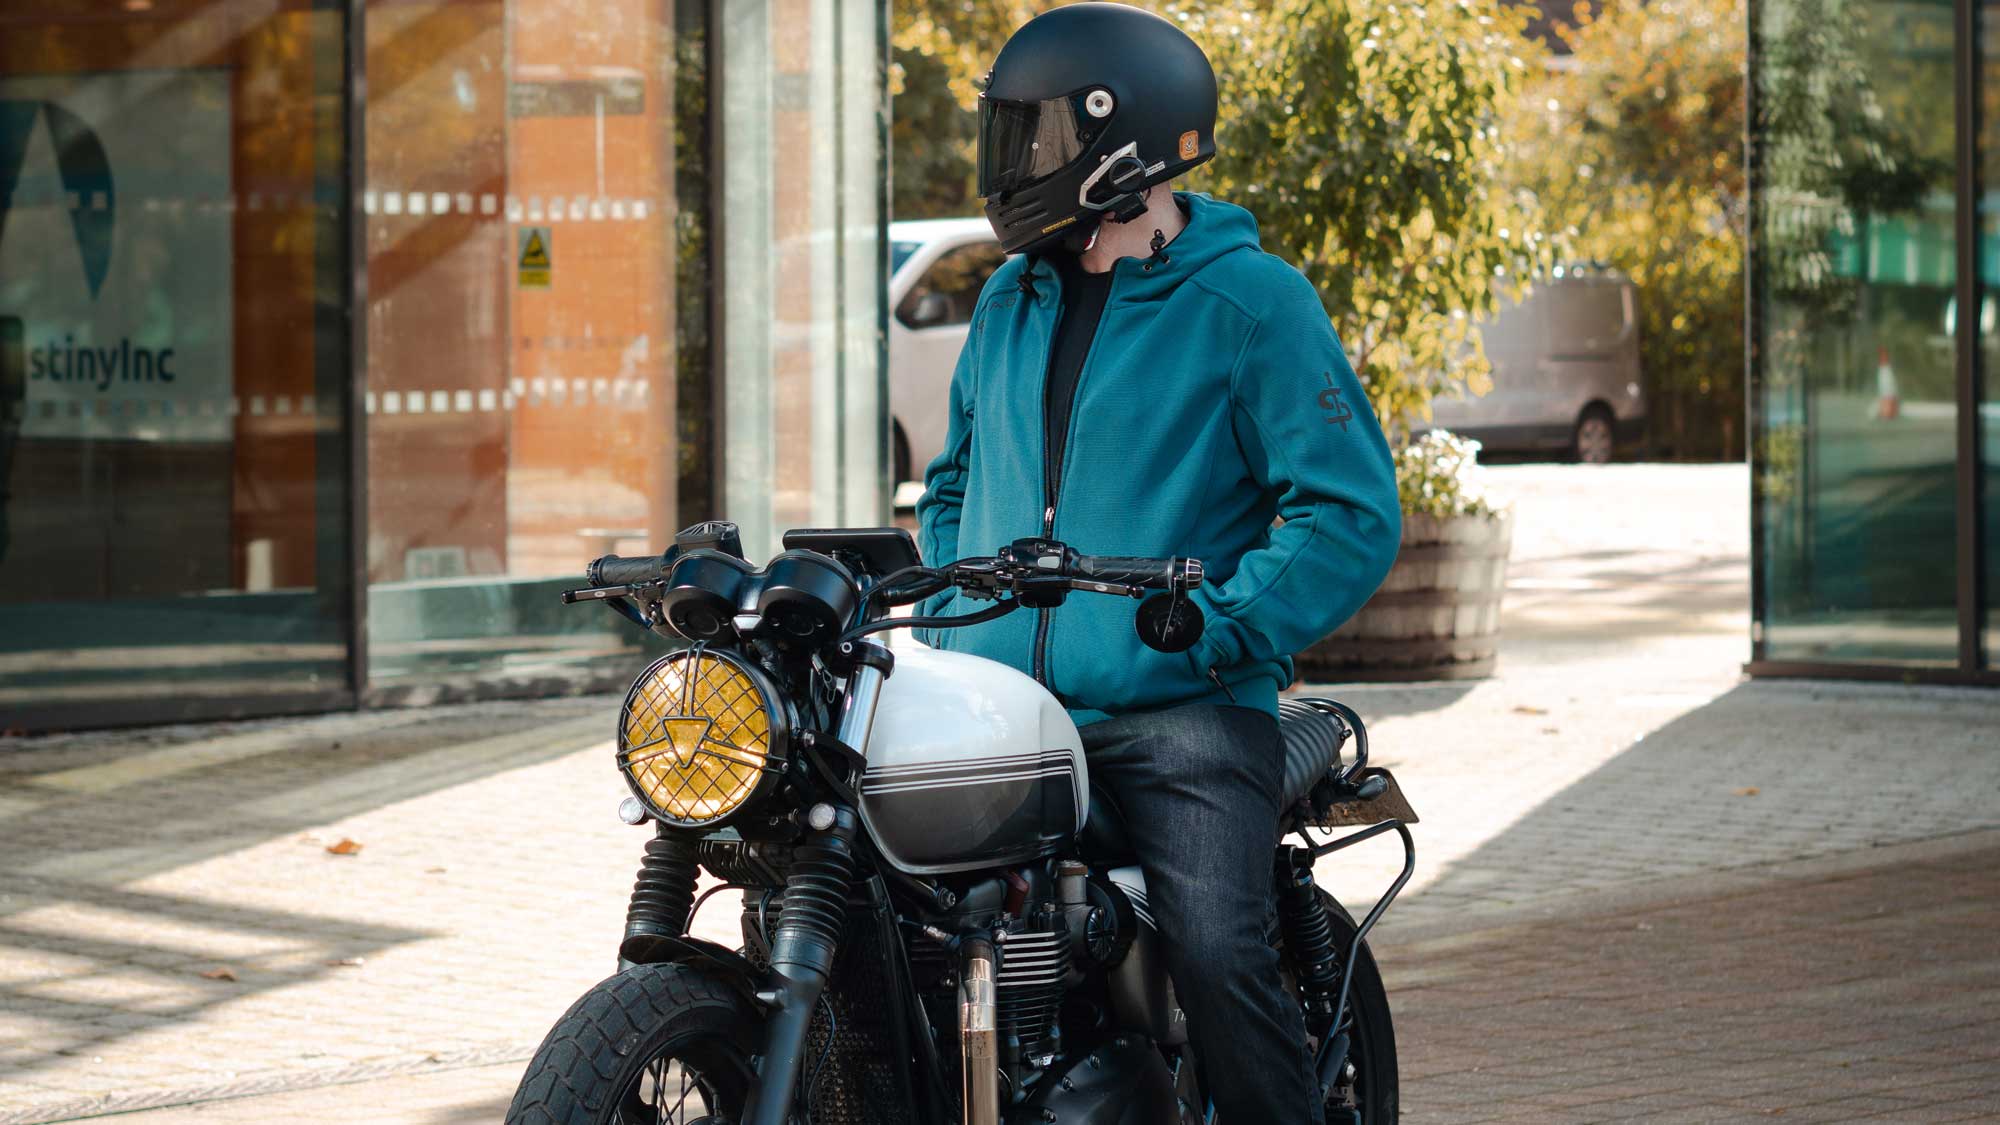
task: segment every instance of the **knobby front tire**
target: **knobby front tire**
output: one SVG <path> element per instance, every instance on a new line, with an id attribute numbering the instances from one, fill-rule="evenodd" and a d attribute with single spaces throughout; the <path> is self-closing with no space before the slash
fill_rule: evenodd
<path id="1" fill-rule="evenodd" d="M 751 1063 L 761 1026 L 739 993 L 685 965 L 640 965 L 606 979 L 584 994 L 551 1030 L 528 1065 L 506 1118 L 507 1125 L 689 1125 L 698 1122 L 739 1122 L 753 1078 Z"/>

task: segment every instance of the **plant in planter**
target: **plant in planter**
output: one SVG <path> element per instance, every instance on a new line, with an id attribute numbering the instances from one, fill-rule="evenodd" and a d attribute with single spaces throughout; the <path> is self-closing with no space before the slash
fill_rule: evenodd
<path id="1" fill-rule="evenodd" d="M 1512 530 L 1512 510 L 1489 494 L 1484 468 L 1477 464 L 1478 442 L 1442 430 L 1428 433 L 1405 444 L 1397 453 L 1397 478 L 1403 516 L 1402 548 L 1396 565 L 1369 601 L 1341 628 L 1297 657 L 1298 672 L 1307 679 L 1366 680 L 1460 679 L 1490 675 L 1496 663 L 1500 611 Z"/>

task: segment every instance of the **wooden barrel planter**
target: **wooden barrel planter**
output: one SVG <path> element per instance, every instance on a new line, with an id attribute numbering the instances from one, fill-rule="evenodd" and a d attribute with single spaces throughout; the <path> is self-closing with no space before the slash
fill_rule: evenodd
<path id="1" fill-rule="evenodd" d="M 1497 515 L 1441 518 L 1406 514 L 1399 558 L 1378 590 L 1345 625 L 1295 658 L 1298 674 L 1306 681 L 1402 681 L 1481 678 L 1492 674 L 1496 665 L 1502 603 L 1513 521 L 1511 511 Z"/>

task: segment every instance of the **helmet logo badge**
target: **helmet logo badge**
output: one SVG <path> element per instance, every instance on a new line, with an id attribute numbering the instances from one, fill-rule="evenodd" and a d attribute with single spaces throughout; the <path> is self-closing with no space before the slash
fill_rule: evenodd
<path id="1" fill-rule="evenodd" d="M 1198 131 L 1190 130 L 1180 135 L 1178 143 L 1178 154 L 1181 159 L 1186 160 L 1194 159 L 1198 153 Z"/>

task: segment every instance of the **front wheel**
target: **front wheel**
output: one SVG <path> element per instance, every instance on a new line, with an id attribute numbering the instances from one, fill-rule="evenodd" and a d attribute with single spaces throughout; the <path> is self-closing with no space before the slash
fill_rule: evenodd
<path id="1" fill-rule="evenodd" d="M 606 979 L 584 994 L 549 1032 L 528 1066 L 505 1120 L 508 1125 L 726 1125 L 740 1121 L 753 1078 L 751 1063 L 760 1024 L 737 992 L 683 965 L 640 965 Z"/>
<path id="2" fill-rule="evenodd" d="M 1348 1060 L 1329 1094 L 1324 1113 L 1325 1125 L 1395 1125 L 1399 1118 L 1399 1085 L 1395 1038 L 1387 992 L 1372 954 L 1363 942 L 1348 996 L 1347 1018 L 1350 1032 Z M 1334 947 L 1344 961 L 1358 924 L 1325 889 L 1316 889 L 1329 920 Z M 1285 972 L 1287 987 L 1297 996 L 1297 986 L 1287 959 Z"/>

